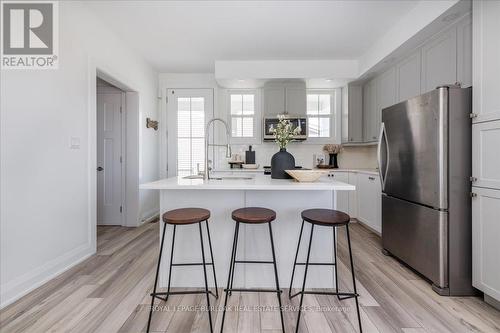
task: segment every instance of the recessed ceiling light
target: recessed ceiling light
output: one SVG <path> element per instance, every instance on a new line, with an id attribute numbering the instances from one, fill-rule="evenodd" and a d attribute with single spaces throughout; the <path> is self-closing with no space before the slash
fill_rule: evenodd
<path id="1" fill-rule="evenodd" d="M 330 79 L 327 79 L 324 81 L 328 82 L 332 82 L 334 80 Z"/>
<path id="2" fill-rule="evenodd" d="M 238 79 L 238 82 L 245 82 L 245 80 L 243 79 Z"/>

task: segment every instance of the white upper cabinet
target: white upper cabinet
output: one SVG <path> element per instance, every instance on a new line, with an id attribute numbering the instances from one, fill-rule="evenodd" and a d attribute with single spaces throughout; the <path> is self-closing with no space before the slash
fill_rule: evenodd
<path id="1" fill-rule="evenodd" d="M 378 127 L 379 120 L 377 114 L 377 91 L 376 82 L 374 78 L 363 86 L 363 136 L 364 142 L 370 142 L 377 141 L 378 137 Z"/>
<path id="2" fill-rule="evenodd" d="M 269 117 L 284 113 L 285 111 L 285 91 L 284 87 L 276 86 L 264 87 L 264 114 Z"/>
<path id="3" fill-rule="evenodd" d="M 341 139 L 342 143 L 359 143 L 363 142 L 363 94 L 361 85 L 353 85 L 351 84 L 342 88 L 342 114 Z"/>
<path id="4" fill-rule="evenodd" d="M 500 120 L 498 121 L 484 122 L 473 125 L 472 134 L 472 152 L 473 156 L 472 161 L 472 174 L 475 179 L 473 183 L 474 186 L 485 187 L 489 188 L 500 189 L 500 133 Z"/>
<path id="5" fill-rule="evenodd" d="M 422 81 L 421 88 L 423 93 L 433 90 L 438 86 L 455 84 L 457 81 L 457 65 L 456 28 L 453 28 L 431 41 L 422 48 Z"/>
<path id="6" fill-rule="evenodd" d="M 305 115 L 307 110 L 307 103 L 306 90 L 305 86 L 301 87 L 285 87 L 285 110 L 288 114 L 295 115 Z"/>
<path id="7" fill-rule="evenodd" d="M 376 96 L 377 103 L 375 115 L 375 121 L 373 125 L 373 132 L 377 140 L 380 130 L 381 119 L 382 109 L 390 106 L 396 104 L 396 70 L 393 66 L 390 69 L 383 73 L 377 78 L 376 83 Z"/>
<path id="8" fill-rule="evenodd" d="M 292 115 L 305 116 L 307 106 L 306 87 L 304 82 L 270 82 L 264 86 L 264 115 L 268 117 L 273 117 L 279 114 L 283 114 L 284 113 Z"/>
<path id="9" fill-rule="evenodd" d="M 463 87 L 468 87 L 472 86 L 472 19 L 468 17 L 458 24 L 457 29 L 457 80 L 461 85 Z"/>
<path id="10" fill-rule="evenodd" d="M 500 1 L 473 1 L 473 84 L 474 88 L 473 97 L 473 111 L 477 116 L 472 121 L 479 122 L 500 119 L 500 22 Z"/>
<path id="11" fill-rule="evenodd" d="M 419 50 L 396 65 L 397 98 L 397 102 L 404 101 L 412 97 L 420 95 L 421 89 L 421 54 L 420 50 Z"/>
<path id="12" fill-rule="evenodd" d="M 473 217 L 472 226 L 473 270 L 473 286 L 481 290 L 486 294 L 500 302 L 500 284 L 499 245 L 500 227 L 499 219 L 500 213 L 500 191 L 473 187 L 472 190 L 475 196 L 472 200 L 472 213 Z"/>

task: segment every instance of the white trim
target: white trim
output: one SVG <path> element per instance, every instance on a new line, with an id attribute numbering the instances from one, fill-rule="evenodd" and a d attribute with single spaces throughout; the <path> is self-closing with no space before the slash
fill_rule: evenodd
<path id="1" fill-rule="evenodd" d="M 160 213 L 160 210 L 158 209 L 152 209 L 143 213 L 141 219 L 141 224 L 147 223 L 150 222 L 159 217 Z"/>
<path id="2" fill-rule="evenodd" d="M 0 309 L 10 304 L 59 275 L 87 259 L 95 253 L 91 244 L 86 243 L 50 261 L 45 264 L 34 269 L 4 284 L 0 285 L 0 297 L 1 301 L 0 305 Z"/>
<path id="3" fill-rule="evenodd" d="M 327 89 L 321 89 L 308 88 L 306 91 L 306 95 L 315 93 L 319 94 L 323 93 L 323 94 L 327 93 L 331 94 L 331 106 L 333 114 L 330 115 L 330 137 L 307 137 L 307 140 L 300 143 L 305 144 L 314 144 L 341 143 L 341 123 L 342 99 L 341 88 Z M 305 117 L 308 118 L 307 111 Z"/>
<path id="4" fill-rule="evenodd" d="M 224 92 L 224 99 L 225 103 L 222 104 L 221 110 L 232 132 L 232 118 L 231 113 L 230 96 L 233 94 L 254 94 L 254 105 L 253 126 L 254 132 L 252 137 L 233 137 L 231 134 L 231 144 L 236 145 L 259 144 L 262 142 L 262 135 L 261 131 L 262 125 L 262 89 L 225 89 Z"/>

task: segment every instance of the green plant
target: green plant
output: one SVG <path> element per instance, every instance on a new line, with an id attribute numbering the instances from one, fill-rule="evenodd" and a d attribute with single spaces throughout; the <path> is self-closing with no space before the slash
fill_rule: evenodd
<path id="1" fill-rule="evenodd" d="M 287 145 L 294 137 L 296 135 L 300 134 L 302 128 L 298 127 L 293 128 L 293 125 L 284 115 L 278 116 L 279 121 L 276 127 L 270 130 L 274 136 L 275 142 L 279 144 L 280 149 L 284 149 Z"/>

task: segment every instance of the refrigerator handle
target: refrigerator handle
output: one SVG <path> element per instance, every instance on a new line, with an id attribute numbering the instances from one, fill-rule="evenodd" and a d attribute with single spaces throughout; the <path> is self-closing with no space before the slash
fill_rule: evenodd
<path id="1" fill-rule="evenodd" d="M 381 184 L 382 191 L 384 190 L 385 186 L 385 182 L 387 174 L 388 169 L 389 149 L 387 141 L 387 137 L 385 129 L 385 125 L 382 121 L 380 130 L 378 146 L 377 151 L 377 157 L 379 173 Z M 382 161 L 381 152 L 382 142 L 383 138 L 385 138 L 386 146 L 386 159 L 385 164 L 386 166 L 384 172 L 382 169 Z"/>

